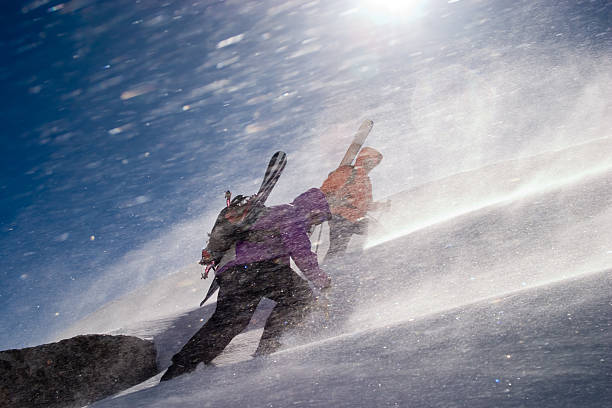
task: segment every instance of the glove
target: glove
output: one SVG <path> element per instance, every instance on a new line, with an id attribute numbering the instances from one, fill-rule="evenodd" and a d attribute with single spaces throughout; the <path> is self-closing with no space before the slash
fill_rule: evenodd
<path id="1" fill-rule="evenodd" d="M 199 262 L 200 265 L 207 265 L 212 263 L 213 262 L 213 258 L 211 254 L 205 249 L 203 249 L 202 252 L 201 260 Z"/>
<path id="2" fill-rule="evenodd" d="M 331 286 L 331 280 L 328 276 L 323 274 L 324 275 L 320 275 L 317 279 L 313 281 L 313 285 L 320 291 L 323 291 L 330 288 Z"/>

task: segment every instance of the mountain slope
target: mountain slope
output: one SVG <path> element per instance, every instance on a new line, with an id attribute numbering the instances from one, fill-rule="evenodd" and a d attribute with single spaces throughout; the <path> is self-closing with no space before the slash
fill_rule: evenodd
<path id="1" fill-rule="evenodd" d="M 500 162 L 479 168 L 450 175 L 389 197 L 395 210 L 382 214 L 378 218 L 380 228 L 369 236 L 368 246 L 372 246 L 390 239 L 490 206 L 520 200 L 527 196 L 558 189 L 586 178 L 610 171 L 612 167 L 612 159 L 609 154 L 612 149 L 612 138 L 606 137 L 554 151 Z M 389 229 L 394 230 L 390 235 Z"/>
<path id="2" fill-rule="evenodd" d="M 283 340 L 287 348 L 266 358 L 250 359 L 272 302 L 264 302 L 246 331 L 236 338 L 215 362 L 217 367 L 199 367 L 195 373 L 158 385 L 158 376 L 118 396 L 95 404 L 102 407 L 137 406 L 451 406 L 600 406 L 610 395 L 612 310 L 609 294 L 612 284 L 612 176 L 607 157 L 595 155 L 611 142 L 607 139 L 563 151 L 490 166 L 431 183 L 395 199 L 390 211 L 380 220 L 379 243 L 324 266 L 334 279 L 329 320 L 321 313 L 315 314 L 311 332 L 289 335 Z M 171 357 L 214 311 L 214 301 L 201 308 L 196 307 L 207 287 L 194 266 L 151 284 L 107 306 L 70 329 L 75 333 L 93 329 L 150 338 L 156 343 L 159 367 L 166 368 Z M 528 178 L 547 181 L 538 187 L 517 192 L 512 183 L 493 189 L 489 198 L 478 195 L 487 183 L 471 191 L 465 190 L 476 180 L 493 181 L 502 174 L 514 178 L 514 169 Z M 405 228 L 418 220 L 419 215 L 409 210 L 420 204 L 436 221 L 415 229 Z M 471 205 L 467 210 L 454 213 L 438 203 L 455 196 Z M 562 169 L 558 163 L 574 163 L 555 176 L 539 177 L 545 169 Z M 582 166 L 584 171 L 572 175 L 571 169 Z M 494 195 L 503 199 L 489 200 Z"/>
<path id="3" fill-rule="evenodd" d="M 611 335 L 612 311 L 609 294 L 612 284 L 612 171 L 603 169 L 574 180 L 481 207 L 406 234 L 395 234 L 361 253 L 350 253 L 340 262 L 324 265 L 335 281 L 329 320 L 319 313 L 314 319 L 326 328 L 286 337 L 286 348 L 266 358 L 250 359 L 271 303 L 262 306 L 250 327 L 233 342 L 212 368 L 202 366 L 194 373 L 157 386 L 157 377 L 121 395 L 95 404 L 100 407 L 139 406 L 438 406 L 598 406 L 612 395 L 608 385 L 612 375 Z M 119 333 L 152 336 L 158 350 L 158 363 L 165 368 L 170 358 L 212 313 L 213 304 L 188 311 L 178 287 L 152 285 L 170 303 L 185 304 L 180 315 L 170 316 L 179 309 L 165 309 L 166 316 L 126 325 Z M 129 314 L 133 302 L 115 302 L 116 318 Z M 390 216 L 399 217 L 405 208 L 395 205 Z"/>
<path id="4" fill-rule="evenodd" d="M 163 407 L 242 406 L 247 407 L 278 406 L 343 407 L 366 406 L 464 406 L 479 407 L 502 406 L 601 406 L 602 402 L 612 397 L 609 382 L 612 375 L 612 335 L 609 330 L 612 320 L 609 294 L 612 289 L 612 270 L 557 284 L 514 293 L 415 320 L 341 336 L 279 352 L 270 356 L 223 367 L 200 367 L 196 372 L 142 391 L 97 403 L 95 407 Z"/>
<path id="5" fill-rule="evenodd" d="M 474 299 L 582 273 L 606 269 L 611 265 L 612 219 L 612 185 L 610 169 L 604 171 L 611 163 L 606 152 L 612 149 L 612 139 L 606 138 L 556 152 L 500 163 L 449 177 L 393 196 L 391 210 L 377 216 L 379 222 L 372 222 L 372 239 L 365 255 L 347 256 L 342 263 L 327 266 L 335 280 L 355 279 L 355 284 L 370 280 L 378 286 L 388 283 L 397 293 L 396 284 L 412 291 L 408 294 L 430 296 L 429 292 L 424 293 L 424 285 L 435 286 L 437 290 L 448 281 L 459 281 L 470 284 L 464 288 L 469 291 L 460 302 L 469 302 Z M 194 263 L 180 271 L 153 282 L 103 307 L 60 334 L 59 339 L 79 334 L 107 332 L 145 336 L 150 335 L 150 320 L 171 322 L 176 316 L 193 310 L 206 292 L 211 280 L 199 280 L 201 268 Z M 510 181 L 522 174 L 524 178 L 535 179 L 547 169 L 549 174 L 556 168 L 566 182 L 559 185 L 549 183 L 523 194 L 515 193 L 520 186 L 513 182 L 493 186 L 493 181 L 504 176 Z M 444 287 L 449 296 L 456 296 L 453 285 Z M 488 195 L 504 198 L 495 200 L 483 199 L 485 189 Z M 453 211 L 457 200 L 465 204 L 460 211 Z M 572 174 L 583 176 L 572 182 L 566 179 Z M 320 254 L 324 253 L 327 243 L 323 242 L 319 249 Z M 383 295 L 376 290 L 372 290 L 372 296 Z M 476 185 L 475 180 L 483 180 L 482 185 Z M 433 282 L 426 283 L 423 279 L 429 277 Z M 500 288 L 501 279 L 508 285 Z M 342 282 L 339 290 L 349 282 Z M 354 274 L 355 269 L 364 272 Z M 574 174 L 579 167 L 582 171 Z"/>

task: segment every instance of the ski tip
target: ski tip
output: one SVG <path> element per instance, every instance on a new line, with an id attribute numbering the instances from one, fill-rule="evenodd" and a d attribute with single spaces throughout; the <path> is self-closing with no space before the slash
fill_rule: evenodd
<path id="1" fill-rule="evenodd" d="M 276 151 L 272 156 L 269 162 L 268 166 L 272 166 L 275 163 L 281 163 L 283 166 L 286 161 L 286 153 L 282 151 Z"/>
<path id="2" fill-rule="evenodd" d="M 362 123 L 361 128 L 372 128 L 374 123 L 371 119 L 365 119 Z"/>

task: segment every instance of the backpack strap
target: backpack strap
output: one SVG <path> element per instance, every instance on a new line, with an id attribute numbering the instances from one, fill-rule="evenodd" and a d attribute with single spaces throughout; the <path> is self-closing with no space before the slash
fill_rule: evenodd
<path id="1" fill-rule="evenodd" d="M 355 166 L 351 165 L 351 173 L 349 177 L 345 183 L 345 185 L 349 185 L 354 184 L 357 173 Z"/>

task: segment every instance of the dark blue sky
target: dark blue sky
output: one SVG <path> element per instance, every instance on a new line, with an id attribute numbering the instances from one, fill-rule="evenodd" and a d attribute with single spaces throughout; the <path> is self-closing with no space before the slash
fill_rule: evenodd
<path id="1" fill-rule="evenodd" d="M 90 3 L 83 8 L 68 10 L 70 3 L 55 11 L 50 7 L 60 3 L 52 2 L 25 13 L 21 9 L 4 16 L 2 87 L 3 130 L 1 227 L 2 231 L 2 291 L 0 301 L 1 312 L 16 311 L 8 330 L 2 330 L 5 343 L 45 331 L 40 325 L 56 312 L 47 308 L 54 297 L 65 297 L 91 282 L 90 278 L 128 251 L 150 238 L 150 234 L 198 210 L 187 207 L 194 198 L 214 182 L 206 182 L 206 170 L 221 155 L 226 156 L 230 147 L 225 144 L 219 118 L 224 115 L 224 98 L 210 97 L 205 110 L 164 109 L 167 100 L 193 86 L 192 71 L 205 62 L 207 49 L 216 46 L 211 33 L 221 40 L 236 33 L 218 22 L 214 12 L 209 12 L 194 41 L 189 35 L 178 40 L 181 28 L 206 14 L 206 7 L 190 8 L 175 21 L 171 16 L 183 5 L 176 3 L 164 8 L 161 2 L 120 2 Z M 161 27 L 143 28 L 139 22 L 155 18 L 162 11 L 167 16 Z M 145 94 L 130 98 L 120 96 L 131 89 L 145 89 Z M 184 176 L 201 176 L 202 185 L 184 182 Z M 247 111 L 236 114 L 235 126 L 248 119 Z M 198 77 L 205 82 L 208 76 L 204 72 Z M 151 43 L 150 36 L 160 37 Z M 141 46 L 149 41 L 153 46 Z"/>
<path id="2" fill-rule="evenodd" d="M 412 132 L 421 122 L 398 116 L 397 111 L 413 104 L 409 94 L 430 71 L 458 63 L 478 77 L 491 66 L 490 49 L 508 57 L 530 58 L 537 65 L 542 49 L 547 65 L 561 64 L 568 53 L 593 55 L 594 60 L 609 58 L 612 40 L 609 25 L 612 6 L 606 1 L 581 2 L 417 1 L 418 10 L 404 19 L 360 1 L 286 3 L 282 1 L 243 2 L 237 1 L 73 1 L 28 2 L 20 8 L 3 7 L 1 19 L 0 109 L 2 117 L 0 176 L 0 318 L 0 348 L 20 347 L 42 341 L 53 332 L 94 309 L 100 302 L 70 307 L 70 299 L 85 290 L 129 252 L 163 236 L 173 226 L 217 207 L 228 184 L 250 185 L 271 152 L 284 148 L 290 155 L 307 144 L 314 133 L 336 122 L 360 122 L 365 111 L 377 114 L 399 133 Z M 423 159 L 415 165 L 414 179 L 401 187 L 436 177 L 442 165 L 457 155 L 416 140 L 409 147 Z M 489 141 L 490 160 L 498 159 L 524 140 L 506 138 Z M 165 259 L 162 267 L 145 272 L 151 280 L 193 260 L 196 256 Z M 143 283 L 126 272 L 126 284 L 105 295 L 107 300 Z M 322 149 L 314 159 L 324 161 L 343 148 Z M 580 78 L 594 75 L 597 69 L 587 64 L 576 71 Z M 205 233 L 190 238 L 195 249 L 203 244 Z M 449 92 L 462 85 L 460 79 L 450 78 Z M 498 132 L 512 134 L 511 125 L 499 125 Z M 294 188 L 309 187 L 314 181 L 306 179 Z M 540 127 L 534 117 L 522 127 Z M 571 91 L 583 82 L 562 84 Z"/>

